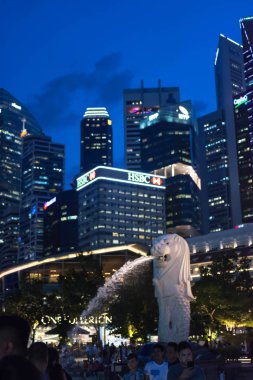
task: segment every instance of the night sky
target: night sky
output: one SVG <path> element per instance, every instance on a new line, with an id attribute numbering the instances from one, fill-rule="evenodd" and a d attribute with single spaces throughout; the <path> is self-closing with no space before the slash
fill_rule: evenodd
<path id="1" fill-rule="evenodd" d="M 163 0 L 23 0 L 0 0 L 0 34 L 1 38 L 0 85 L 11 93 L 27 106 L 38 120 L 44 131 L 56 141 L 66 144 L 66 189 L 79 167 L 80 121 L 86 107 L 106 106 L 113 121 L 114 139 L 114 166 L 123 167 L 123 112 L 122 89 L 130 87 L 138 87 L 142 78 L 146 87 L 157 86 L 157 80 L 161 79 L 163 86 L 180 86 L 182 100 L 191 99 L 199 116 L 215 109 L 214 61 L 219 35 L 221 33 L 241 43 L 239 18 L 253 15 L 253 0 L 183 0 L 179 1 Z"/>

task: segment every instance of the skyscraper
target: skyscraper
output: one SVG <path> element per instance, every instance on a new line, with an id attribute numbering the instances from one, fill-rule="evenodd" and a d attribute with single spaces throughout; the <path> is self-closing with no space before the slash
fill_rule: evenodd
<path id="1" fill-rule="evenodd" d="M 10 247 L 4 247 L 4 252 L 1 252 L 1 246 L 5 245 L 4 236 L 4 228 L 6 223 L 10 226 L 10 217 L 19 220 L 19 211 L 18 209 L 20 200 L 21 178 L 21 167 L 22 145 L 20 135 L 23 130 L 23 134 L 27 131 L 32 134 L 43 135 L 43 133 L 37 122 L 25 106 L 24 106 L 12 95 L 4 89 L 0 89 L 0 254 L 7 258 L 1 260 L 1 264 L 4 266 L 13 261 L 14 240 L 11 250 L 11 260 L 8 259 L 6 255 Z M 7 240 L 11 242 L 10 230 L 6 242 L 8 246 Z M 13 229 L 13 240 L 17 238 Z M 6 209 L 10 207 L 10 212 Z M 16 216 L 13 215 L 16 211 Z"/>
<path id="2" fill-rule="evenodd" d="M 239 184 L 237 161 L 236 143 L 235 136 L 235 128 L 233 104 L 233 97 L 241 93 L 245 88 L 242 47 L 241 45 L 227 37 L 220 35 L 215 61 L 215 76 L 216 82 L 217 104 L 218 109 L 222 109 L 224 117 L 224 136 L 220 139 L 225 139 L 226 143 L 227 151 L 225 155 L 227 158 L 227 163 L 229 183 L 229 191 L 230 211 L 231 227 L 241 223 L 240 200 L 240 196 L 238 182 Z"/>
<path id="3" fill-rule="evenodd" d="M 125 150 L 125 165 L 128 170 L 141 170 L 141 156 L 140 133 L 140 121 L 146 118 L 150 115 L 158 111 L 162 107 L 164 107 L 170 104 L 175 104 L 179 102 L 179 87 L 162 87 L 159 80 L 157 88 L 144 88 L 143 80 L 141 83 L 141 87 L 136 89 L 124 89 L 124 116 Z"/>
<path id="4" fill-rule="evenodd" d="M 64 176 L 64 146 L 51 141 L 51 138 L 43 136 L 27 135 L 23 140 L 22 173 L 22 191 L 20 211 L 20 236 L 19 261 L 36 259 L 43 256 L 43 228 L 44 206 L 46 202 L 63 190 Z"/>
<path id="5" fill-rule="evenodd" d="M 136 243 L 151 246 L 152 240 L 156 237 L 165 233 L 165 178 L 147 173 L 142 173 L 107 167 L 97 167 L 77 178 L 77 189 L 79 201 L 79 249 L 82 250 L 92 249 Z"/>
<path id="6" fill-rule="evenodd" d="M 60 193 L 44 204 L 44 252 L 45 256 L 51 256 L 62 253 L 74 251 L 78 250 L 78 193 L 74 190 L 68 190 Z"/>
<path id="7" fill-rule="evenodd" d="M 141 160 L 142 170 L 148 172 L 153 172 L 158 175 L 162 175 L 166 177 L 166 227 L 168 232 L 177 232 L 184 236 L 191 236 L 200 230 L 200 190 L 201 186 L 199 178 L 195 168 L 194 146 L 195 136 L 194 120 L 192 116 L 191 102 L 187 101 L 182 103 L 168 106 L 151 115 L 141 123 Z"/>
<path id="8" fill-rule="evenodd" d="M 236 132 L 237 149 L 238 161 L 238 166 L 240 189 L 241 208 L 242 214 L 242 223 L 253 223 L 253 170 L 252 141 L 252 134 L 250 134 L 250 124 L 251 120 L 249 119 L 248 106 L 249 99 L 246 92 L 239 97 L 234 99 Z"/>
<path id="9" fill-rule="evenodd" d="M 253 119 L 252 121 L 253 115 L 253 17 L 247 17 L 240 20 L 242 36 L 243 50 L 244 70 L 246 86 L 246 91 L 234 98 L 234 105 L 236 125 L 236 131 L 238 155 L 238 165 L 240 186 L 242 213 L 242 218 L 243 222 L 253 222 Z"/>
<path id="10" fill-rule="evenodd" d="M 99 165 L 112 166 L 113 164 L 112 137 L 112 122 L 106 109 L 102 107 L 100 108 L 87 108 L 84 114 L 83 118 L 81 122 L 81 143 L 80 162 L 81 172 L 89 170 Z"/>
<path id="11" fill-rule="evenodd" d="M 203 137 L 202 144 L 203 154 L 201 162 L 201 171 L 203 199 L 202 206 L 202 210 L 206 220 L 202 222 L 207 224 L 206 232 L 213 232 L 220 231 L 231 228 L 232 223 L 231 216 L 230 193 L 230 189 L 228 163 L 227 150 L 226 129 L 223 112 L 221 109 L 217 111 L 210 113 L 198 119 L 198 122 L 200 133 Z"/>

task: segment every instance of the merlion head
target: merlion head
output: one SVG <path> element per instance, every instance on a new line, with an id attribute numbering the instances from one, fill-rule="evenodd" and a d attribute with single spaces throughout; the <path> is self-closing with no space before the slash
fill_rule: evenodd
<path id="1" fill-rule="evenodd" d="M 181 237 L 175 234 L 169 234 L 167 235 L 163 235 L 154 240 L 152 245 L 151 252 L 152 256 L 153 256 L 158 259 L 159 259 L 160 264 L 156 264 L 162 267 L 167 267 L 167 263 L 171 261 L 173 259 L 175 259 L 176 253 L 180 244 L 180 241 L 183 240 Z"/>
<path id="2" fill-rule="evenodd" d="M 163 235 L 154 240 L 152 246 L 151 250 L 151 254 L 155 257 L 154 264 L 155 270 L 160 278 L 172 271 L 177 274 L 178 285 L 185 284 L 187 289 L 187 295 L 190 299 L 194 299 L 191 290 L 190 281 L 191 283 L 190 264 L 190 255 L 189 248 L 187 242 L 183 238 L 176 234 L 166 234 L 168 235 Z"/>

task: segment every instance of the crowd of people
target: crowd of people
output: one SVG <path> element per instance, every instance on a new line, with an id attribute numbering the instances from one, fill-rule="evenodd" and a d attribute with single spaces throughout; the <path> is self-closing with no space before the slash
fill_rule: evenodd
<path id="1" fill-rule="evenodd" d="M 204 380 L 205 376 L 203 370 L 194 363 L 191 345 L 187 342 L 182 342 L 178 344 L 171 342 L 165 346 L 158 343 L 153 345 L 152 349 L 151 360 L 144 365 L 139 363 L 139 358 L 135 345 L 122 345 L 116 348 L 113 344 L 100 347 L 90 344 L 78 350 L 81 356 L 85 351 L 86 361 L 83 362 L 83 371 L 87 377 L 98 370 L 103 371 L 105 367 L 109 368 L 118 362 L 127 363 L 128 370 L 117 374 L 117 379 L 129 380 Z M 43 342 L 34 342 L 27 350 L 30 333 L 30 327 L 27 321 L 17 316 L 10 316 L 4 315 L 0 317 L 0 380 L 71 380 L 71 377 L 66 370 L 60 363 L 59 354 L 55 348 L 49 347 Z M 70 353 L 66 347 L 62 352 L 62 358 L 66 357 L 66 359 L 71 357 Z M 111 378 L 109 374 L 109 379 L 115 379 L 115 373 L 111 370 Z"/>
<path id="2" fill-rule="evenodd" d="M 71 378 L 68 374 L 62 367 L 59 362 L 59 356 L 58 352 L 55 348 L 49 347 L 45 343 L 39 342 L 32 343 L 27 350 L 31 331 L 29 323 L 24 319 L 14 315 L 12 316 L 2 315 L 4 316 L 0 316 L 0 380 L 71 380 Z"/>
<path id="3" fill-rule="evenodd" d="M 163 345 L 159 344 L 154 345 L 152 353 L 152 360 L 146 363 L 144 369 L 140 369 L 138 361 L 138 356 L 133 353 L 128 355 L 127 361 L 129 372 L 123 376 L 123 380 L 200 380 L 205 380 L 205 376 L 203 371 L 200 367 L 195 365 L 193 359 L 193 354 L 191 346 L 188 342 L 182 342 L 178 345 L 174 342 L 168 342 L 166 353 Z"/>

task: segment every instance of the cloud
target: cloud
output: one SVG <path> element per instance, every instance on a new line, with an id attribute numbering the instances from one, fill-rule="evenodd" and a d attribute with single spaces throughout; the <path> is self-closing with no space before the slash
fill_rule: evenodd
<path id="1" fill-rule="evenodd" d="M 122 90 L 130 85 L 133 75 L 129 70 L 122 69 L 121 56 L 119 53 L 112 53 L 103 57 L 95 63 L 93 70 L 89 72 L 69 73 L 65 75 L 57 77 L 46 84 L 41 93 L 34 95 L 29 107 L 37 118 L 43 128 L 50 131 L 68 126 L 72 123 L 79 121 L 86 106 L 103 106 L 112 107 L 122 99 Z"/>

